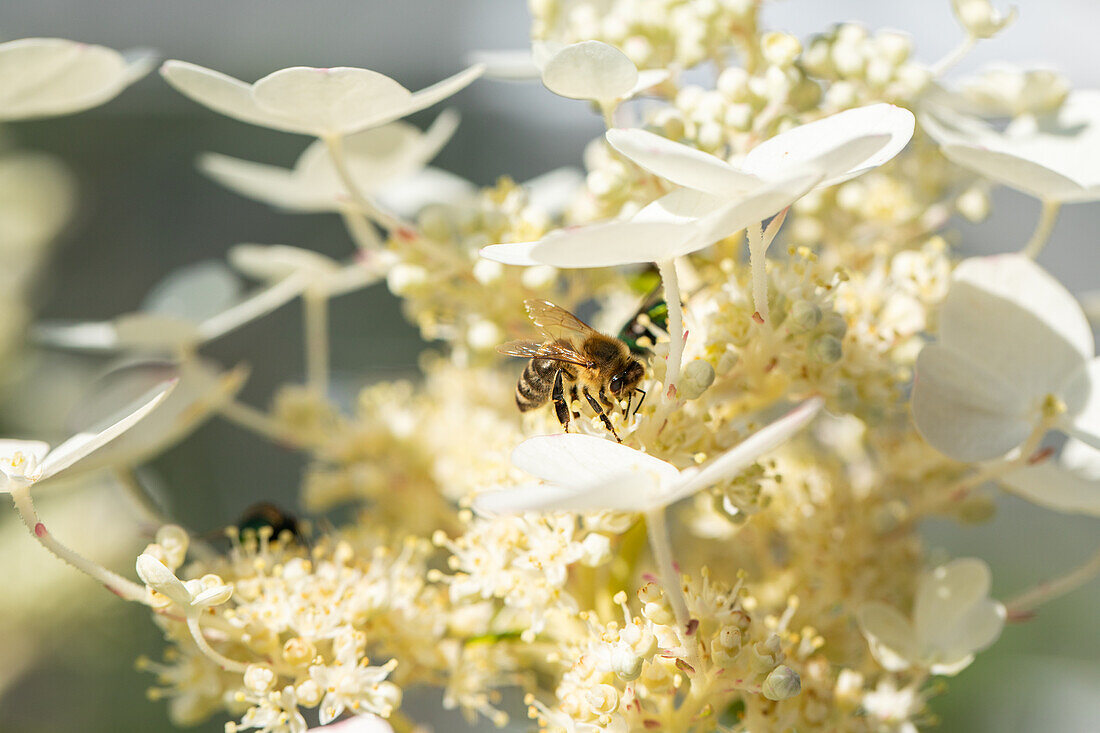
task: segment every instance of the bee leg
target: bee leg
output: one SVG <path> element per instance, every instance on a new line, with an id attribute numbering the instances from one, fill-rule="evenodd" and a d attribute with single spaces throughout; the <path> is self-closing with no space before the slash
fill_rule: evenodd
<path id="1" fill-rule="evenodd" d="M 599 417 L 609 431 L 615 438 L 617 442 L 622 443 L 621 439 L 609 419 L 603 407 L 597 399 L 590 394 L 586 387 L 583 391 L 584 396 L 592 408 Z"/>
<path id="2" fill-rule="evenodd" d="M 570 406 L 580 401 L 580 398 L 578 393 L 576 384 L 573 384 L 570 389 Z M 579 419 L 581 416 L 579 411 L 573 409 L 572 415 L 574 419 Z"/>
<path id="3" fill-rule="evenodd" d="M 633 398 L 633 391 L 627 397 L 625 404 L 622 407 L 622 413 L 625 420 L 628 416 L 629 418 L 630 409 Z"/>
<path id="4" fill-rule="evenodd" d="M 641 407 L 645 400 L 647 394 L 646 391 L 640 388 L 636 388 L 633 392 L 641 392 L 642 396 L 637 405 L 635 406 L 633 414 L 636 415 L 637 412 Z"/>
<path id="5" fill-rule="evenodd" d="M 552 399 L 554 406 L 556 416 L 563 428 L 565 432 L 569 432 L 570 418 L 570 411 L 565 399 L 562 373 L 559 369 L 556 374 L 552 391 Z"/>

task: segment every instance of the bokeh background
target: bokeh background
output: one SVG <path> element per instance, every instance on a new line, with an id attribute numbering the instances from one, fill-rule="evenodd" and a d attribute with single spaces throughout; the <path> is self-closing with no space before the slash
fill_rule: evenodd
<path id="1" fill-rule="evenodd" d="M 336 215 L 285 215 L 227 192 L 196 172 L 193 161 L 203 150 L 289 165 L 308 142 L 303 138 L 245 125 L 216 115 L 176 94 L 154 73 L 102 108 L 72 117 L 11 125 L 2 132 L 22 147 L 52 152 L 71 166 L 79 183 L 79 207 L 31 294 L 38 318 L 104 318 L 133 309 L 156 281 L 176 267 L 221 256 L 238 242 L 288 243 L 343 257 L 353 250 Z M 0 37 L 57 36 L 120 48 L 146 47 L 249 80 L 290 65 L 367 67 L 390 75 L 415 90 L 461 69 L 470 50 L 525 47 L 529 20 L 523 0 L 232 0 L 96 0 L 4 0 L 0 5 Z M 126 606 L 46 554 L 18 529 L 14 513 L 0 511 L 0 732 L 171 731 L 162 702 L 145 699 L 152 677 L 133 670 L 138 654 L 159 655 L 161 640 L 143 610 Z M 945 731 L 1100 731 L 1100 583 L 1050 604 L 1030 623 L 1008 627 L 998 643 L 932 702 Z M 519 181 L 565 164 L 580 164 L 582 146 L 603 128 L 586 105 L 555 97 L 538 85 L 507 84 L 482 80 L 447 102 L 461 112 L 464 123 L 434 164 L 484 185 L 507 173 Z M 200 533 L 226 524 L 257 499 L 293 505 L 302 466 L 300 459 L 216 419 L 149 466 L 179 522 Z M 1096 520 L 1055 514 L 1001 494 L 995 519 L 975 528 L 935 522 L 924 528 L 930 545 L 948 556 L 979 555 L 993 566 L 995 595 L 1006 597 L 1089 556 L 1100 537 Z M 1016 0 L 1020 20 L 995 40 L 983 42 L 951 75 L 957 77 L 995 60 L 1058 68 L 1079 88 L 1100 87 L 1100 61 L 1094 29 L 1100 26 L 1100 3 L 1095 0 Z M 347 395 L 372 380 L 415 374 L 417 353 L 424 347 L 383 285 L 335 301 L 332 316 L 333 366 Z M 931 63 L 951 49 L 962 37 L 946 0 L 779 0 L 766 7 L 768 26 L 805 36 L 838 21 L 858 20 L 871 28 L 894 27 L 912 34 L 917 55 Z M 117 530 L 119 515 L 132 525 L 132 511 L 105 480 L 45 492 L 40 510 L 58 534 L 126 573 L 146 539 L 134 530 Z M 300 312 L 289 306 L 204 350 L 225 364 L 248 361 L 253 372 L 242 399 L 266 406 L 275 385 L 301 375 Z M 100 364 L 53 355 L 28 358 L 26 372 L 58 375 L 49 388 L 9 390 L 0 407 L 0 429 L 45 435 L 59 432 L 67 409 Z M 1067 206 L 1040 261 L 1075 293 L 1100 288 L 1100 204 Z M 961 252 L 976 254 L 1018 249 L 1031 233 L 1039 205 L 1029 197 L 1000 190 L 990 220 L 979 227 L 956 222 Z M 436 730 L 462 730 L 461 722 L 442 718 Z M 424 127 L 440 107 L 411 118 Z M 220 731 L 224 720 L 217 719 L 197 730 Z"/>

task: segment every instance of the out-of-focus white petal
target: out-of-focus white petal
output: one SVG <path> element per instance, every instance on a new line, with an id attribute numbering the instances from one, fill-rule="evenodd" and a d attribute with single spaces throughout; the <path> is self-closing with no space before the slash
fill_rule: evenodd
<path id="1" fill-rule="evenodd" d="M 8 153 L 0 157 L 0 249 L 8 259 L 7 269 L 12 266 L 10 252 L 21 251 L 33 251 L 56 236 L 71 215 L 76 199 L 76 187 L 72 175 L 62 163 L 51 156 L 38 153 L 20 151 Z"/>
<path id="2" fill-rule="evenodd" d="M 208 360 L 192 359 L 178 365 L 156 361 L 143 361 L 123 365 L 99 379 L 81 402 L 74 408 L 69 424 L 101 425 L 113 422 L 126 405 L 158 383 L 170 378 L 175 379 L 176 386 L 160 406 L 143 421 L 140 428 L 125 433 L 73 467 L 73 471 L 90 471 L 109 466 L 135 465 L 154 456 L 178 442 L 209 418 L 220 405 L 234 397 L 244 385 L 248 375 L 247 367 L 239 366 L 227 372 Z"/>
<path id="3" fill-rule="evenodd" d="M 202 341 L 196 322 L 185 319 L 143 312 L 136 312 L 117 317 L 113 322 L 118 348 L 141 351 L 170 352 L 195 345 Z"/>
<path id="4" fill-rule="evenodd" d="M 148 72 L 153 58 L 143 54 L 135 54 L 129 59 L 113 49 L 56 38 L 27 38 L 0 44 L 0 121 L 70 114 L 102 104 L 117 95 L 121 90 Z"/>
<path id="5" fill-rule="evenodd" d="M 959 21 L 969 34 L 978 39 L 985 39 L 994 36 L 1014 21 L 1017 13 L 1016 8 L 1012 7 L 1007 13 L 1002 13 L 994 8 L 990 0 L 952 0 L 952 6 Z"/>
<path id="6" fill-rule="evenodd" d="M 859 609 L 858 620 L 861 630 L 868 641 L 873 656 L 886 670 L 894 672 L 909 668 L 919 656 L 918 643 L 912 626 L 907 618 L 894 608 L 881 602 L 867 602 Z"/>
<path id="7" fill-rule="evenodd" d="M 1081 307 L 1064 286 L 1029 258 L 1013 254 L 968 259 L 958 265 L 953 274 L 953 280 L 941 312 L 940 343 L 969 357 L 1021 393 L 1036 398 L 1059 391 L 1069 376 L 1095 354 L 1091 329 Z"/>
<path id="8" fill-rule="evenodd" d="M 661 495 L 661 487 L 652 473 L 627 472 L 607 476 L 588 485 L 572 486 L 545 483 L 486 493 L 475 498 L 473 505 L 475 509 L 483 513 L 496 514 L 512 514 L 526 512 L 560 511 L 565 512 L 616 511 L 632 512 L 649 510 L 660 503 L 654 500 Z"/>
<path id="9" fill-rule="evenodd" d="M 198 166 L 201 171 L 225 187 L 247 197 L 276 207 L 293 211 L 314 212 L 332 211 L 335 206 L 336 191 L 316 186 L 303 186 L 300 178 L 292 169 L 244 160 L 216 153 L 206 153 L 199 157 Z"/>
<path id="10" fill-rule="evenodd" d="M 555 231 L 536 243 L 527 243 L 492 245 L 481 250 L 482 257 L 509 264 L 541 264 L 564 268 L 602 267 L 665 260 L 679 253 L 682 244 L 693 236 L 693 224 L 620 221 L 611 221 L 574 228 Z"/>
<path id="11" fill-rule="evenodd" d="M 991 574 L 988 564 L 977 558 L 958 558 L 922 574 L 914 602 L 913 615 L 914 628 L 921 640 L 939 640 L 941 634 L 951 634 L 953 629 L 970 611 L 971 607 L 987 597 L 991 587 Z"/>
<path id="12" fill-rule="evenodd" d="M 162 66 L 161 73 L 177 90 L 194 100 L 216 111 L 239 120 L 284 131 L 318 136 L 345 135 L 396 120 L 432 105 L 462 89 L 482 73 L 483 67 L 475 66 L 413 94 L 392 79 L 373 71 L 343 67 L 328 69 L 293 67 L 275 72 L 250 85 L 228 76 L 193 64 L 172 60 Z"/>
<path id="13" fill-rule="evenodd" d="M 472 52 L 466 56 L 469 64 L 479 64 L 485 67 L 484 77 L 488 79 L 512 81 L 529 81 L 539 79 L 541 74 L 540 69 L 535 63 L 531 50 L 481 50 Z"/>
<path id="14" fill-rule="evenodd" d="M 1070 378 L 1061 393 L 1063 400 L 1067 407 L 1067 413 L 1063 416 L 1061 426 L 1066 432 L 1100 450 L 1100 358 L 1094 358 L 1079 368 Z"/>
<path id="15" fill-rule="evenodd" d="M 762 181 L 756 176 L 735 168 L 716 156 L 641 129 L 611 129 L 606 132 L 606 140 L 616 150 L 646 170 L 677 185 L 720 196 L 735 196 L 760 186 Z"/>
<path id="16" fill-rule="evenodd" d="M 41 461 L 36 472 L 35 480 L 44 480 L 56 475 L 110 443 L 121 436 L 149 414 L 167 398 L 176 384 L 174 380 L 159 385 L 152 390 L 151 396 L 147 395 L 140 400 L 136 408 L 131 410 L 128 414 L 102 430 L 79 433 L 60 444 Z"/>
<path id="17" fill-rule="evenodd" d="M 191 594 L 175 574 L 154 556 L 143 552 L 136 560 L 136 571 L 140 579 L 149 587 L 167 597 L 182 607 L 187 608 L 191 602 Z"/>
<path id="18" fill-rule="evenodd" d="M 309 733 L 393 733 L 393 728 L 385 719 L 374 715 L 359 715 L 331 724 L 309 729 Z"/>
<path id="19" fill-rule="evenodd" d="M 346 134 L 362 128 L 361 120 L 380 118 L 390 110 L 403 107 L 413 93 L 389 77 L 367 69 L 342 67 L 330 68 L 292 67 L 273 72 L 254 83 L 251 92 L 252 99 L 259 108 L 278 118 L 288 120 L 300 129 L 331 134 Z"/>
<path id="20" fill-rule="evenodd" d="M 433 204 L 459 205 L 472 199 L 477 194 L 477 187 L 470 181 L 447 171 L 433 167 L 426 167 L 412 174 L 390 181 L 374 194 L 375 199 L 385 210 L 406 218 L 413 218 L 426 206 Z"/>
<path id="21" fill-rule="evenodd" d="M 671 76 L 671 72 L 667 69 L 649 69 L 639 71 L 636 83 L 629 93 L 625 98 L 632 98 L 668 80 Z"/>
<path id="22" fill-rule="evenodd" d="M 1005 622 L 1006 612 L 1004 605 L 999 602 L 985 597 L 969 606 L 966 613 L 951 621 L 950 633 L 942 633 L 937 640 L 939 650 L 935 662 L 928 667 L 933 674 L 953 676 L 970 664 L 975 653 L 983 650 L 991 645 L 999 638 Z"/>
<path id="23" fill-rule="evenodd" d="M 755 432 L 740 443 L 704 466 L 696 473 L 679 482 L 672 493 L 664 498 L 671 503 L 733 477 L 768 453 L 787 442 L 813 419 L 823 407 L 823 399 L 815 397 L 805 401 L 782 417 Z"/>
<path id="24" fill-rule="evenodd" d="M 205 342 L 222 336 L 275 310 L 291 300 L 302 292 L 308 284 L 308 279 L 290 276 L 282 279 L 267 287 L 258 289 L 228 308 L 202 321 L 197 327 L 200 338 Z"/>
<path id="25" fill-rule="evenodd" d="M 796 167 L 805 165 L 816 158 L 830 163 L 819 186 L 826 187 L 851 179 L 891 160 L 907 145 L 913 134 L 915 122 L 913 114 L 907 110 L 890 104 L 881 103 L 844 111 L 791 129 L 762 142 L 747 153 L 741 167 L 742 171 L 764 178 L 775 178 Z M 874 144 L 859 151 L 858 155 L 822 157 L 826 152 L 856 143 L 862 138 L 874 138 Z"/>
<path id="26" fill-rule="evenodd" d="M 186 320 L 199 321 L 212 316 L 234 304 L 239 298 L 241 290 L 240 280 L 223 262 L 215 260 L 208 260 L 175 270 L 156 284 L 147 294 L 142 303 L 142 310 L 150 313 L 169 316 Z"/>
<path id="27" fill-rule="evenodd" d="M 53 321 L 34 324 L 30 331 L 31 338 L 37 343 L 53 347 L 86 351 L 113 351 L 121 348 L 114 322 L 75 322 Z"/>
<path id="28" fill-rule="evenodd" d="M 585 487 L 623 474 L 636 473 L 648 473 L 657 476 L 660 481 L 675 481 L 679 474 L 676 468 L 667 462 L 610 440 L 582 434 L 559 434 L 534 437 L 526 440 L 514 449 L 511 460 L 516 467 L 545 481 L 568 487 Z"/>
<path id="29" fill-rule="evenodd" d="M 570 98 L 600 101 L 612 101 L 628 96 L 638 81 L 638 70 L 627 56 L 614 47 L 599 41 L 590 40 L 565 46 L 547 60 L 542 70 L 542 79 L 546 87 L 558 95 Z"/>
<path id="30" fill-rule="evenodd" d="M 937 344 L 928 344 L 918 355 L 911 401 L 914 422 L 919 432 L 933 447 L 956 460 L 970 462 L 995 458 L 1003 455 L 1024 441 L 1033 429 L 1033 416 L 1028 413 L 1030 406 L 1027 396 L 992 372 L 958 352 Z"/>
<path id="31" fill-rule="evenodd" d="M 229 252 L 228 259 L 233 266 L 243 273 L 258 280 L 276 281 L 298 273 L 309 275 L 323 276 L 334 273 L 339 269 L 339 264 L 334 260 L 311 250 L 285 245 L 240 244 L 233 247 Z"/>
<path id="32" fill-rule="evenodd" d="M 578 169 L 570 166 L 564 166 L 547 172 L 526 181 L 522 185 L 527 192 L 529 205 L 541 210 L 551 217 L 560 216 L 577 197 L 583 188 L 585 180 L 583 173 Z"/>
<path id="33" fill-rule="evenodd" d="M 1060 107 L 1044 115 L 1024 115 L 1015 119 L 1003 133 L 980 121 L 930 106 L 922 116 L 922 125 L 941 145 L 948 158 L 996 182 L 1013 187 L 1047 201 L 1070 203 L 1100 200 L 1100 171 L 1094 163 L 1100 156 L 1100 90 L 1084 90 L 1071 93 Z"/>
<path id="34" fill-rule="evenodd" d="M 1036 504 L 1061 512 L 1078 513 L 1100 516 L 1100 450 L 1078 440 L 1070 438 L 1063 448 L 1060 456 L 1055 463 L 1047 462 L 1018 468 L 998 479 L 999 483 L 1005 488 Z"/>

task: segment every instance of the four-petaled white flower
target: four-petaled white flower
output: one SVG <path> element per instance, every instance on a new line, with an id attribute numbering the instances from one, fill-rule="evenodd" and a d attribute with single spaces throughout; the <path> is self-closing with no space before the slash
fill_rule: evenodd
<path id="1" fill-rule="evenodd" d="M 171 59 L 162 66 L 161 73 L 170 84 L 183 94 L 217 112 L 245 122 L 278 130 L 327 138 L 344 136 L 394 121 L 431 106 L 456 93 L 480 76 L 484 68 L 475 65 L 415 94 L 384 74 L 365 69 L 344 67 L 329 68 L 291 67 L 274 72 L 251 84 L 191 63 Z"/>
<path id="2" fill-rule="evenodd" d="M 1071 438 L 1064 445 L 1058 459 L 1020 467 L 996 479 L 1003 487 L 1034 503 L 1057 511 L 1087 514 L 1100 517 L 1100 450 L 1080 441 Z"/>
<path id="3" fill-rule="evenodd" d="M 916 427 L 931 445 L 956 460 L 970 462 L 997 458 L 1022 444 L 1037 428 L 1057 428 L 1100 448 L 1100 360 L 1095 358 L 1092 331 L 1080 305 L 1059 282 L 1028 258 L 1017 254 L 967 259 L 954 270 L 952 283 L 941 309 L 939 341 L 925 346 L 917 358 L 911 404 Z"/>
<path id="4" fill-rule="evenodd" d="M 326 693 L 319 706 L 319 720 L 322 725 L 326 725 L 341 715 L 346 709 L 380 715 L 384 717 L 389 716 L 401 702 L 401 689 L 386 679 L 397 664 L 395 659 L 381 666 L 367 666 L 361 663 L 336 663 L 332 665 L 314 665 L 309 668 L 310 678 L 318 684 Z"/>
<path id="5" fill-rule="evenodd" d="M 913 667 L 925 669 L 934 674 L 955 675 L 971 663 L 975 653 L 988 647 L 999 637 L 1005 621 L 1005 606 L 989 597 L 991 579 L 988 566 L 983 560 L 963 557 L 923 573 L 917 587 L 912 619 L 906 617 L 892 606 L 879 602 L 866 603 L 858 612 L 859 625 L 876 660 L 888 671 L 899 671 Z"/>
<path id="6" fill-rule="evenodd" d="M 945 157 L 996 182 L 1029 194 L 1046 202 L 1073 203 L 1100 200 L 1100 167 L 1095 162 L 1100 159 L 1100 90 L 1072 91 L 1061 105 L 1049 113 L 1038 115 L 1027 114 L 1016 118 L 1002 132 L 983 120 L 930 104 L 922 111 L 921 125 L 940 145 Z"/>
<path id="7" fill-rule="evenodd" d="M 590 511 L 603 510 L 648 512 L 657 510 L 736 475 L 764 455 L 782 445 L 812 420 L 822 407 L 821 398 L 812 398 L 703 466 L 680 470 L 666 461 L 609 440 L 581 434 L 563 434 L 533 437 L 518 445 L 511 456 L 513 464 L 544 482 L 479 495 L 474 501 L 474 508 L 485 513 L 502 514 L 529 511 Z"/>
<path id="8" fill-rule="evenodd" d="M 402 202 L 402 191 L 422 189 L 426 182 L 451 181 L 452 191 L 444 195 L 447 200 L 472 195 L 474 187 L 464 180 L 437 170 L 423 171 L 427 164 L 451 138 L 457 128 L 459 115 L 449 110 L 442 112 L 425 132 L 405 122 L 394 122 L 350 135 L 344 140 L 343 147 L 348 172 L 364 195 L 376 197 L 385 208 L 393 210 L 394 206 L 388 205 L 389 197 Z M 300 156 L 292 169 L 239 159 L 216 153 L 207 153 L 200 158 L 199 166 L 202 171 L 223 185 L 243 195 L 286 210 L 301 212 L 337 212 L 354 205 L 324 143 L 315 140 Z"/>
<path id="9" fill-rule="evenodd" d="M 101 430 L 94 430 L 78 433 L 51 450 L 48 444 L 40 441 L 14 440 L 0 440 L 0 493 L 24 493 L 34 484 L 57 476 L 95 453 L 128 431 L 155 409 L 169 394 L 176 382 L 167 382 L 158 385 L 151 395 L 144 398 L 135 409 Z"/>
<path id="10" fill-rule="evenodd" d="M 232 595 L 233 587 L 220 582 L 216 575 L 182 582 L 172 570 L 151 554 L 143 553 L 137 558 L 135 566 L 137 574 L 148 587 L 177 605 L 190 615 L 209 607 L 222 604 L 228 601 Z"/>
<path id="11" fill-rule="evenodd" d="M 47 117 L 75 113 L 101 104 L 113 98 L 126 87 L 149 72 L 154 60 L 150 54 L 135 52 L 125 55 L 109 48 L 55 38 L 25 38 L 0 44 L 0 120 L 11 120 Z"/>

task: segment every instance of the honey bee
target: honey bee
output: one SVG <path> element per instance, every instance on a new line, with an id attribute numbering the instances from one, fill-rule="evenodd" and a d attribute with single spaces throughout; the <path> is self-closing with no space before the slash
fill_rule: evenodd
<path id="1" fill-rule="evenodd" d="M 572 411 L 571 407 L 583 397 L 616 440 L 621 441 L 607 414 L 618 406 L 622 407 L 624 416 L 628 413 L 635 393 L 642 393 L 634 412 L 641 406 L 646 393 L 637 386 L 645 375 L 645 368 L 623 341 L 600 333 L 569 312 L 547 301 L 527 300 L 525 304 L 529 317 L 546 338 L 542 341 L 512 341 L 497 348 L 501 353 L 530 359 L 519 379 L 516 389 L 516 401 L 520 410 L 525 412 L 541 407 L 549 400 L 553 402 L 556 416 L 567 433 L 572 418 L 579 418 L 581 413 Z"/>

